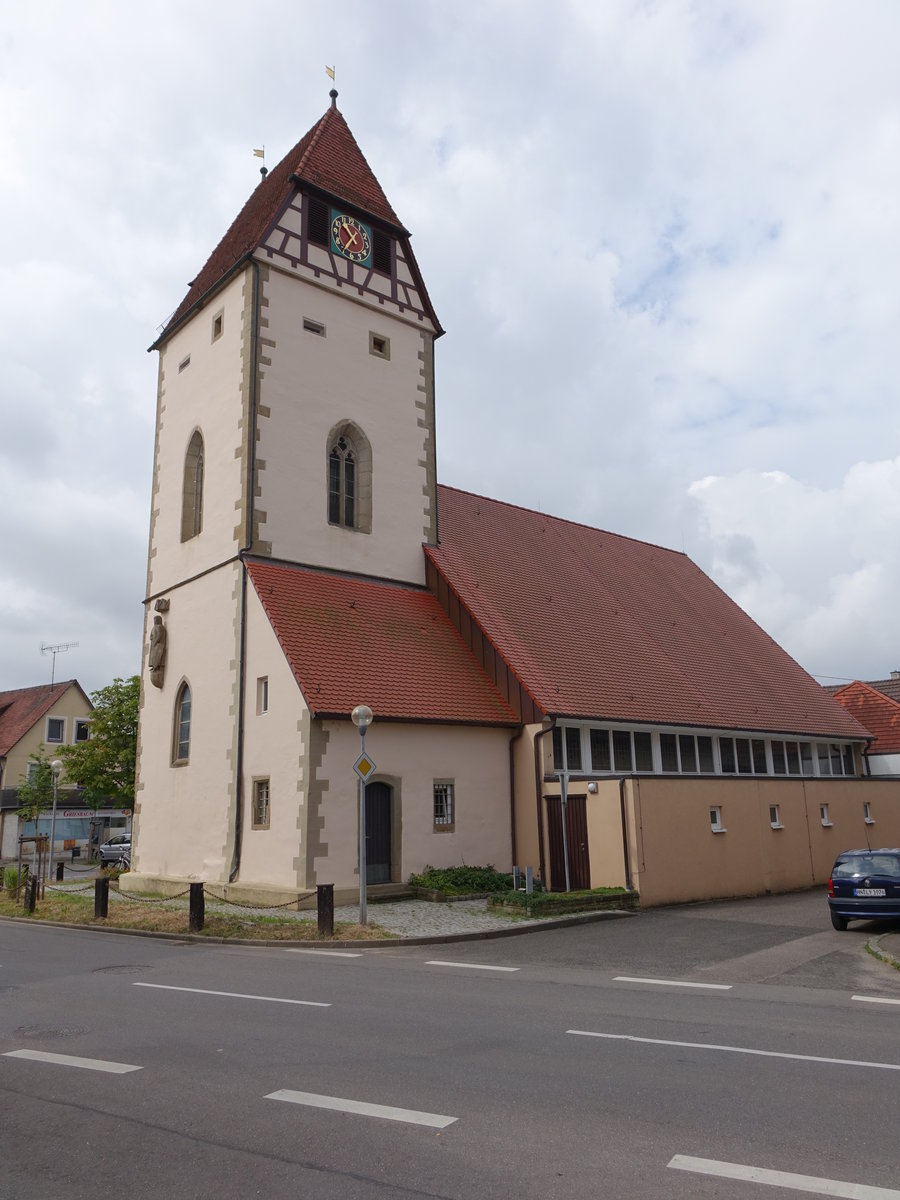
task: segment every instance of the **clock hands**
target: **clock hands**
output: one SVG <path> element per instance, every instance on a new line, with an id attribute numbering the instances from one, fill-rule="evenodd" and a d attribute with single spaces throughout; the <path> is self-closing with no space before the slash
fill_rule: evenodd
<path id="1" fill-rule="evenodd" d="M 346 220 L 342 220 L 342 228 L 351 235 L 345 245 L 352 248 L 359 238 L 359 232 L 349 224 Z"/>

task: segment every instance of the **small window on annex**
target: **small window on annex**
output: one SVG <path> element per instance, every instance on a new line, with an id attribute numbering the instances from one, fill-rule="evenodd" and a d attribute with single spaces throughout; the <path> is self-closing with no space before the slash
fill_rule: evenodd
<path id="1" fill-rule="evenodd" d="M 192 699 L 190 686 L 184 681 L 177 694 L 174 713 L 173 750 L 172 765 L 182 765 L 187 763 L 189 759 Z"/>
<path id="2" fill-rule="evenodd" d="M 199 430 L 195 430 L 190 440 L 185 457 L 184 468 L 182 506 L 181 541 L 184 542 L 198 535 L 202 528 L 204 465 L 204 448 L 202 435 Z"/>
<path id="3" fill-rule="evenodd" d="M 433 787 L 433 825 L 436 830 L 452 830 L 455 825 L 454 782 L 450 780 L 435 780 Z"/>
<path id="4" fill-rule="evenodd" d="M 269 778 L 255 779 L 253 782 L 252 829 L 268 829 L 270 825 L 270 791 Z"/>

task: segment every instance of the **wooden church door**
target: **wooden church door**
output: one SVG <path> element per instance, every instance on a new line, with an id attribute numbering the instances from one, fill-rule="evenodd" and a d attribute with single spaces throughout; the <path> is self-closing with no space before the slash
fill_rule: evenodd
<path id="1" fill-rule="evenodd" d="M 572 890 L 590 889 L 590 866 L 587 831 L 586 810 L 586 799 L 584 795 L 578 796 L 568 795 L 566 807 L 566 836 L 569 864 L 569 882 Z M 564 891 L 566 879 L 562 832 L 561 799 L 557 796 L 550 796 L 546 798 L 547 806 L 550 863 L 551 891 Z"/>

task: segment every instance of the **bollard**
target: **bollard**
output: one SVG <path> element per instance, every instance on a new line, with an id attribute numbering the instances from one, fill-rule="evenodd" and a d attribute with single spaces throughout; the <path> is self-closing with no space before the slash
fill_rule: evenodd
<path id="1" fill-rule="evenodd" d="M 56 869 L 56 881 L 59 882 L 64 880 L 64 865 L 63 861 L 58 861 Z"/>
<path id="2" fill-rule="evenodd" d="M 108 877 L 95 879 L 94 916 L 95 919 L 103 919 L 108 916 L 109 894 L 109 887 L 110 881 Z"/>
<path id="3" fill-rule="evenodd" d="M 519 866 L 514 865 L 512 869 L 513 886 L 513 890 L 517 892 L 520 890 L 520 883 L 521 875 Z"/>
<path id="4" fill-rule="evenodd" d="M 204 926 L 205 912 L 205 907 L 203 887 L 203 883 L 190 883 L 189 910 L 189 932 L 201 932 Z"/>
<path id="5" fill-rule="evenodd" d="M 527 895 L 533 895 L 534 888 L 533 873 L 533 867 L 527 866 L 525 872 L 525 890 Z"/>
<path id="6" fill-rule="evenodd" d="M 38 887 L 38 877 L 30 873 L 26 883 L 24 897 L 24 908 L 26 912 L 34 914 Z"/>
<path id="7" fill-rule="evenodd" d="M 317 904 L 318 934 L 325 936 L 332 937 L 334 932 L 334 884 L 322 884 L 317 886 Z"/>

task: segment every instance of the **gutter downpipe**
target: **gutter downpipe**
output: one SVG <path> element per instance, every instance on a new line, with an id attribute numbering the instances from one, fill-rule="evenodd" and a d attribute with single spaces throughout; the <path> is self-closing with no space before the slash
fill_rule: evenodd
<path id="1" fill-rule="evenodd" d="M 510 801 L 510 817 L 511 855 L 512 865 L 516 865 L 517 843 L 517 831 L 515 805 L 515 780 L 514 757 L 514 744 L 524 735 L 524 723 L 518 727 L 517 732 L 510 737 L 508 749 L 509 753 Z"/>
<path id="2" fill-rule="evenodd" d="M 239 874 L 241 862 L 243 819 L 243 786 L 244 718 L 246 691 L 246 634 L 247 572 L 245 556 L 252 547 L 255 477 L 258 374 L 257 364 L 259 315 L 259 266 L 255 260 L 251 260 L 253 287 L 251 347 L 250 411 L 248 443 L 247 499 L 244 543 L 238 554 L 241 570 L 240 628 L 238 666 L 239 671 L 237 729 L 237 745 L 235 769 L 235 829 L 233 854 L 228 880 L 232 884 Z"/>
<path id="3" fill-rule="evenodd" d="M 548 882 L 545 872 L 545 863 L 543 818 L 541 801 L 542 797 L 542 779 L 543 773 L 541 769 L 540 740 L 552 731 L 556 726 L 557 716 L 551 716 L 549 726 L 545 729 L 540 730 L 535 736 L 533 745 L 534 749 L 535 782 L 536 798 L 537 828 L 539 847 L 539 861 L 540 877 L 543 885 L 547 889 Z"/>
<path id="4" fill-rule="evenodd" d="M 627 891 L 632 891 L 633 887 L 630 866 L 630 859 L 627 832 L 627 820 L 625 794 L 625 785 L 627 777 L 623 776 L 619 780 L 620 809 L 624 859 L 625 878 Z"/>

